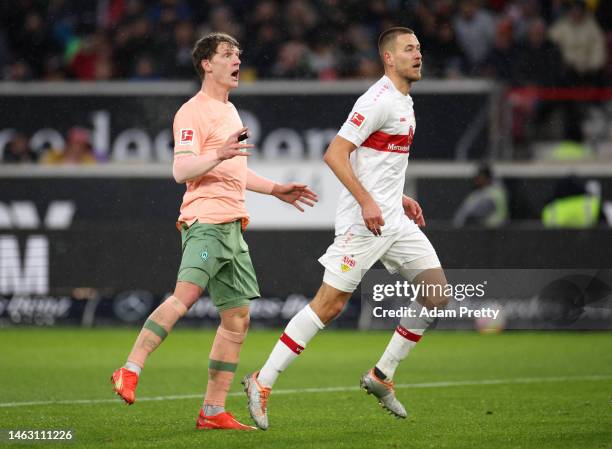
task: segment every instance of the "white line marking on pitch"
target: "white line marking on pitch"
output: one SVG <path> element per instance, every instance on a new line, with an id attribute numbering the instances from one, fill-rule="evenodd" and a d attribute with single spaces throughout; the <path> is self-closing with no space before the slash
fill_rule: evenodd
<path id="1" fill-rule="evenodd" d="M 612 374 L 604 375 L 566 376 L 544 377 L 537 377 L 506 379 L 495 379 L 452 381 L 433 382 L 406 384 L 395 384 L 396 389 L 442 388 L 447 387 L 473 386 L 527 384 L 553 382 L 578 381 L 595 381 L 612 379 Z M 117 397 L 112 399 L 53 400 L 47 401 L 33 401 L 0 403 L 0 408 L 48 405 L 68 405 L 91 404 L 117 403 L 121 400 Z M 284 389 L 274 390 L 274 395 L 306 393 L 344 392 L 360 390 L 355 386 L 341 386 L 337 387 L 325 387 L 294 389 Z M 194 399 L 203 397 L 203 393 L 199 394 L 175 395 L 147 397 L 137 398 L 138 402 Z M 242 396 L 244 392 L 231 392 L 228 396 Z"/>

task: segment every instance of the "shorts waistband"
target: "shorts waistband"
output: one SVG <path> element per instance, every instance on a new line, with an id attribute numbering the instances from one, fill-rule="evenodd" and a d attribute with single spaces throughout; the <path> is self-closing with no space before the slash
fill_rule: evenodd
<path id="1" fill-rule="evenodd" d="M 236 224 L 241 225 L 242 223 L 242 219 L 238 219 L 231 222 L 223 223 L 202 223 L 197 220 L 190 226 L 185 222 L 177 222 L 177 226 L 184 230 L 188 230 L 191 226 L 198 225 L 210 226 L 221 227 L 228 227 L 236 225 Z"/>

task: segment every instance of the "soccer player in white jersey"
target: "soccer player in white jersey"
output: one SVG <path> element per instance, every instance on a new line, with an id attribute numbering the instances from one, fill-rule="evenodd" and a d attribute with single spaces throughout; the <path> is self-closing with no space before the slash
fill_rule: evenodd
<path id="1" fill-rule="evenodd" d="M 335 223 L 336 239 L 319 261 L 325 268 L 323 282 L 314 299 L 291 319 L 261 370 L 246 376 L 243 381 L 251 415 L 259 428 L 268 428 L 267 403 L 273 385 L 279 375 L 302 351 L 319 330 L 340 314 L 365 272 L 379 259 L 390 273 L 398 273 L 409 281 L 436 287 L 420 289 L 426 293 L 410 304 L 414 316 L 401 320 L 379 361 L 361 377 L 361 387 L 376 397 L 381 405 L 395 416 L 406 418 L 406 410 L 396 397 L 392 380 L 399 363 L 417 343 L 433 319 L 420 316 L 422 308 L 446 307 L 448 300 L 442 293 L 447 282 L 434 248 L 418 227 L 425 224 L 419 203 L 403 194 L 404 183 L 410 149 L 416 127 L 412 99 L 409 93 L 412 83 L 420 80 L 422 59 L 419 42 L 413 30 L 396 26 L 383 32 L 379 39 L 379 52 L 385 68 L 385 75 L 357 100 L 347 119 L 327 150 L 324 159 L 344 186 L 339 201 Z"/>

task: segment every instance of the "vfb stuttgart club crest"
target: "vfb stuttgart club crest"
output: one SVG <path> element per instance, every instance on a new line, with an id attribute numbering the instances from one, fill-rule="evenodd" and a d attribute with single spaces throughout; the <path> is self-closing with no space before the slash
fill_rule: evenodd
<path id="1" fill-rule="evenodd" d="M 356 266 L 356 262 L 355 259 L 345 255 L 342 260 L 341 264 L 340 264 L 342 272 L 347 272 L 349 271 Z"/>

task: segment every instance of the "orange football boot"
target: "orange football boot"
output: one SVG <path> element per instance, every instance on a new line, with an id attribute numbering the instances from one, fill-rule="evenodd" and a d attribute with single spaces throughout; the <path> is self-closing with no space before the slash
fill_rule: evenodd
<path id="1" fill-rule="evenodd" d="M 256 427 L 245 425 L 236 420 L 230 412 L 223 412 L 213 416 L 206 416 L 201 408 L 197 421 L 196 430 L 256 430 Z"/>
<path id="2" fill-rule="evenodd" d="M 135 402 L 135 392 L 139 378 L 138 374 L 123 367 L 113 372 L 110 380 L 114 390 L 129 406 Z"/>

